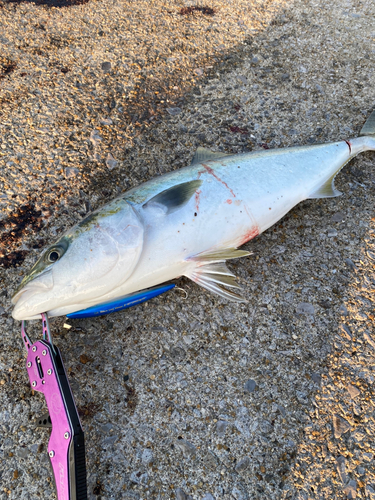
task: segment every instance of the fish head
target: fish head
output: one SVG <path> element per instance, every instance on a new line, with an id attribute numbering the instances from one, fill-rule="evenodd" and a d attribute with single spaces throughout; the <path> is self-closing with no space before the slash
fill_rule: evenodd
<path id="1" fill-rule="evenodd" d="M 132 206 L 124 200 L 118 199 L 82 220 L 55 243 L 46 249 L 12 296 L 14 306 L 13 317 L 19 320 L 40 318 L 40 313 L 46 313 L 50 316 L 59 316 L 69 309 L 76 310 L 99 303 L 102 296 L 124 283 L 134 270 L 141 254 L 143 246 L 144 229 L 142 220 Z"/>

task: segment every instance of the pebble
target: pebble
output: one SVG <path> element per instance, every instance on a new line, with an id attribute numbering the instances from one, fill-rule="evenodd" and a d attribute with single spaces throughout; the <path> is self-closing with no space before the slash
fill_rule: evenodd
<path id="1" fill-rule="evenodd" d="M 21 458 L 26 458 L 29 454 L 29 449 L 25 447 L 21 447 L 23 448 L 18 448 L 16 452 L 16 455 Z"/>
<path id="2" fill-rule="evenodd" d="M 315 309 L 313 305 L 309 303 L 303 302 L 302 302 L 298 304 L 296 310 L 297 314 L 306 315 L 314 315 L 315 313 Z"/>
<path id="3" fill-rule="evenodd" d="M 147 448 L 143 450 L 143 451 L 141 459 L 143 464 L 146 465 L 148 465 L 153 462 L 153 452 L 151 449 Z"/>
<path id="4" fill-rule="evenodd" d="M 353 399 L 359 396 L 360 394 L 360 390 L 356 387 L 350 384 L 348 384 L 347 387 L 347 389 L 350 395 Z"/>
<path id="5" fill-rule="evenodd" d="M 182 109 L 179 107 L 170 107 L 172 108 L 167 108 L 167 112 L 172 116 L 176 116 L 181 113 Z"/>
<path id="6" fill-rule="evenodd" d="M 346 461 L 345 457 L 341 456 L 339 456 L 336 460 L 337 470 L 341 480 L 343 484 L 346 484 L 347 480 L 346 469 Z"/>
<path id="7" fill-rule="evenodd" d="M 339 234 L 338 233 L 336 229 L 328 229 L 327 232 L 327 236 L 330 237 L 335 237 Z"/>
<path id="8" fill-rule="evenodd" d="M 311 378 L 316 384 L 321 385 L 321 375 L 318 373 L 314 372 L 312 373 L 311 374 Z"/>
<path id="9" fill-rule="evenodd" d="M 366 485 L 365 490 L 366 491 L 366 495 L 369 499 L 370 500 L 375 500 L 375 486 L 373 487 L 369 486 L 371 485 Z"/>
<path id="10" fill-rule="evenodd" d="M 355 480 L 350 480 L 346 486 L 344 488 L 344 492 L 346 496 L 348 499 L 349 500 L 355 499 L 357 496 L 357 484 Z"/>
<path id="11" fill-rule="evenodd" d="M 341 315 L 346 316 L 348 316 L 348 310 L 345 305 L 341 304 L 343 305 L 341 305 L 339 310 Z"/>
<path id="12" fill-rule="evenodd" d="M 352 333 L 350 329 L 347 325 L 343 324 L 340 325 L 340 326 L 343 331 L 348 339 L 349 340 L 353 339 L 352 338 Z"/>
<path id="13" fill-rule="evenodd" d="M 346 420 L 341 417 L 337 415 L 333 415 L 333 420 L 334 434 L 335 438 L 339 438 L 345 433 L 350 430 L 350 425 Z"/>
<path id="14" fill-rule="evenodd" d="M 185 358 L 186 354 L 185 350 L 182 348 L 178 346 L 175 346 L 171 348 L 169 354 L 172 359 L 176 362 L 182 361 Z"/>
<path id="15" fill-rule="evenodd" d="M 110 72 L 111 70 L 111 62 L 102 62 L 101 65 L 101 69 L 105 72 Z"/>
<path id="16" fill-rule="evenodd" d="M 308 397 L 307 394 L 301 391 L 296 391 L 296 396 L 298 401 L 302 404 L 306 405 L 310 402 Z"/>
<path id="17" fill-rule="evenodd" d="M 223 437 L 225 435 L 226 429 L 228 425 L 228 422 L 219 420 L 216 425 L 217 433 L 219 437 Z"/>
<path id="18" fill-rule="evenodd" d="M 250 464 L 250 458 L 247 456 L 243 458 L 236 464 L 235 469 L 238 472 L 242 472 L 248 468 Z"/>
<path id="19" fill-rule="evenodd" d="M 140 484 L 145 485 L 148 483 L 149 479 L 148 473 L 146 472 L 142 473 L 142 472 L 138 470 L 139 471 L 134 471 L 130 476 L 130 481 L 136 484 Z"/>
<path id="20" fill-rule="evenodd" d="M 109 170 L 111 170 L 115 168 L 117 166 L 118 162 L 109 152 L 106 159 L 106 165 Z"/>
<path id="21" fill-rule="evenodd" d="M 92 130 L 90 134 L 90 140 L 94 147 L 98 146 L 101 141 L 102 141 L 102 137 L 100 136 L 98 131 L 96 130 Z"/>
<path id="22" fill-rule="evenodd" d="M 183 454 L 184 458 L 194 458 L 196 454 L 197 450 L 195 446 L 191 443 L 184 439 L 178 439 L 176 442 L 177 447 L 180 449 Z"/>
<path id="23" fill-rule="evenodd" d="M 273 431 L 273 427 L 269 421 L 267 420 L 263 420 L 259 422 L 259 427 L 262 433 L 266 435 L 268 435 L 272 433 Z"/>
<path id="24" fill-rule="evenodd" d="M 345 220 L 345 214 L 341 212 L 337 212 L 331 217 L 331 221 L 334 222 L 341 222 Z"/>
<path id="25" fill-rule="evenodd" d="M 367 462 L 371 462 L 372 461 L 374 457 L 374 453 L 368 453 L 364 452 L 362 455 L 363 459 Z"/>
<path id="26" fill-rule="evenodd" d="M 190 500 L 191 498 L 190 496 L 185 493 L 183 489 L 179 488 L 178 487 L 175 491 L 176 500 Z"/>
<path id="27" fill-rule="evenodd" d="M 371 337 L 367 331 L 363 334 L 363 337 L 367 343 L 368 342 L 371 346 L 371 347 L 375 349 L 375 342 L 372 337 Z"/>
<path id="28" fill-rule="evenodd" d="M 215 500 L 215 498 L 211 493 L 207 493 L 203 496 L 205 497 L 202 497 L 202 500 Z"/>
<path id="29" fill-rule="evenodd" d="M 65 176 L 67 179 L 76 177 L 79 173 L 79 169 L 72 167 L 68 167 L 64 169 Z"/>
<path id="30" fill-rule="evenodd" d="M 245 494 L 236 487 L 234 487 L 231 492 L 233 497 L 237 500 L 246 500 L 246 498 Z"/>
<path id="31" fill-rule="evenodd" d="M 356 272 L 357 270 L 357 268 L 353 261 L 349 258 L 347 258 L 346 257 L 345 262 L 347 265 L 351 270 Z"/>
<path id="32" fill-rule="evenodd" d="M 107 448 L 113 446 L 118 439 L 119 436 L 117 435 L 112 435 L 103 439 L 103 445 Z"/>
<path id="33" fill-rule="evenodd" d="M 255 391 L 257 385 L 255 381 L 252 379 L 248 379 L 250 380 L 247 380 L 244 386 L 244 390 L 247 392 L 251 393 Z"/>
<path id="34" fill-rule="evenodd" d="M 105 126 L 109 126 L 113 124 L 113 123 L 112 119 L 108 118 L 102 118 L 100 121 L 101 124 Z"/>
<path id="35" fill-rule="evenodd" d="M 109 433 L 113 428 L 114 427 L 112 423 L 109 422 L 101 426 L 101 431 L 104 433 Z"/>

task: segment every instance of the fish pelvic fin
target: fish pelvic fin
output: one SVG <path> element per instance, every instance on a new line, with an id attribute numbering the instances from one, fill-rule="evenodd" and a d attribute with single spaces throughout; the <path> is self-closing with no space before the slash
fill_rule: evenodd
<path id="1" fill-rule="evenodd" d="M 375 136 L 375 110 L 373 110 L 363 126 L 360 132 L 360 136 Z"/>
<path id="2" fill-rule="evenodd" d="M 308 197 L 309 199 L 324 198 L 328 198 L 337 197 L 343 195 L 341 194 L 343 193 L 336 189 L 334 184 L 334 180 L 338 172 L 335 172 L 327 181 Z"/>
<path id="3" fill-rule="evenodd" d="M 248 302 L 241 295 L 231 289 L 241 289 L 235 280 L 235 275 L 230 272 L 226 266 L 225 261 L 227 259 L 237 258 L 250 255 L 252 253 L 245 251 L 232 248 L 228 248 L 199 254 L 188 260 L 195 261 L 196 265 L 192 267 L 191 271 L 184 274 L 197 284 L 210 291 L 217 294 L 226 299 L 236 302 Z"/>
<path id="4" fill-rule="evenodd" d="M 213 250 L 200 253 L 188 259 L 188 260 L 192 260 L 200 262 L 223 262 L 226 260 L 228 260 L 248 256 L 253 253 L 245 250 L 240 250 L 236 248 L 231 247 L 228 248 Z"/>

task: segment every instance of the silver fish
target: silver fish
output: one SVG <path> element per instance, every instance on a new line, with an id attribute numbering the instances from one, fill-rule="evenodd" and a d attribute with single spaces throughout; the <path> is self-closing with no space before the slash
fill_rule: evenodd
<path id="1" fill-rule="evenodd" d="M 249 255 L 249 251 L 237 250 L 242 245 L 270 227 L 301 201 L 310 198 L 336 197 L 340 194 L 334 186 L 334 178 L 347 162 L 361 152 L 375 149 L 375 111 L 361 130 L 362 136 L 354 139 L 326 144 L 260 151 L 236 155 L 228 155 L 199 148 L 190 166 L 153 179 L 127 192 L 87 217 L 65 233 L 58 241 L 47 249 L 24 279 L 13 297 L 13 317 L 18 320 L 37 318 L 45 311 L 50 316 L 63 315 L 132 294 L 183 275 L 188 277 L 203 287 L 229 300 L 242 301 L 234 275 L 226 267 L 225 260 Z"/>

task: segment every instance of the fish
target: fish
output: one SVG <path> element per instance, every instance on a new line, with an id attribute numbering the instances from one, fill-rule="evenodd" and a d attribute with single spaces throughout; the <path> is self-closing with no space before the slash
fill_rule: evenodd
<path id="1" fill-rule="evenodd" d="M 77 223 L 43 252 L 39 259 L 22 281 L 12 298 L 14 306 L 12 314 L 15 320 L 37 319 L 44 312 L 50 317 L 66 315 L 125 297 L 184 275 L 207 290 L 234 302 L 244 301 L 234 274 L 228 271 L 226 260 L 248 256 L 251 252 L 238 248 L 272 226 L 297 204 L 306 199 L 337 197 L 341 194 L 334 185 L 335 176 L 350 160 L 363 151 L 375 151 L 375 111 L 373 111 L 357 138 L 330 143 L 264 150 L 232 155 L 198 148 L 191 165 L 154 178 L 124 193 Z"/>

